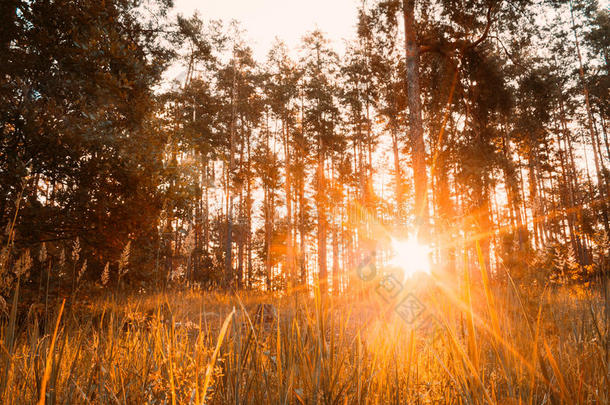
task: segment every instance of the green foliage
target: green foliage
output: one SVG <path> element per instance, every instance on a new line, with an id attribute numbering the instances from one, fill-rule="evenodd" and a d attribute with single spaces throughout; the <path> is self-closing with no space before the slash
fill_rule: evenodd
<path id="1" fill-rule="evenodd" d="M 4 228 L 13 214 L 12 202 L 17 198 L 23 178 L 28 181 L 16 232 L 16 244 L 21 245 L 46 240 L 53 242 L 81 237 L 84 250 L 95 254 L 97 267 L 119 253 L 128 236 L 141 240 L 143 246 L 154 233 L 157 214 L 161 206 L 158 188 L 162 172 L 161 154 L 164 142 L 155 121 L 156 104 L 152 88 L 158 83 L 172 53 L 164 44 L 161 36 L 163 16 L 169 6 L 164 2 L 151 2 L 152 18 L 138 4 L 127 1 L 16 1 L 7 17 L 8 29 L 2 31 L 2 43 L 7 46 L 6 58 L 0 69 L 0 224 Z"/>

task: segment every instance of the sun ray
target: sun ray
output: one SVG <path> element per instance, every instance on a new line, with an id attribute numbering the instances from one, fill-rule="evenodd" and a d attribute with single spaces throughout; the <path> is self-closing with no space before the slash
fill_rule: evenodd
<path id="1" fill-rule="evenodd" d="M 403 274 L 405 281 L 418 273 L 430 274 L 430 247 L 419 243 L 415 237 L 409 237 L 408 239 L 403 240 L 392 238 L 391 243 L 394 256 L 389 263 L 391 266 L 400 268 Z"/>

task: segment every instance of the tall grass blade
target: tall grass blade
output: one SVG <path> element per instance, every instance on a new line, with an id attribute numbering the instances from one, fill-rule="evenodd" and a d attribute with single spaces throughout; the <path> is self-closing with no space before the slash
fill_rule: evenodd
<path id="1" fill-rule="evenodd" d="M 41 383 L 40 396 L 38 401 L 38 405 L 44 405 L 46 398 L 46 390 L 47 384 L 51 375 L 52 368 L 54 356 L 54 350 L 58 332 L 65 303 L 65 298 L 60 307 L 55 326 L 49 349 L 46 360 L 44 373 L 43 378 Z"/>
<path id="2" fill-rule="evenodd" d="M 206 371 L 204 382 L 202 390 L 202 404 L 205 404 L 206 402 L 207 391 L 211 381 L 213 371 L 218 355 L 226 334 L 229 325 L 235 312 L 235 308 L 233 308 L 232 312 L 227 316 L 220 330 L 215 349 L 211 358 L 207 366 Z"/>

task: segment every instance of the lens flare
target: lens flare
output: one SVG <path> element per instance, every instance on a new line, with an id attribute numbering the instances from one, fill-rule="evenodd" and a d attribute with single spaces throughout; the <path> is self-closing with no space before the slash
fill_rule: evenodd
<path id="1" fill-rule="evenodd" d="M 430 251 L 430 247 L 420 244 L 415 238 L 411 237 L 406 240 L 401 240 L 392 238 L 391 244 L 394 252 L 394 256 L 390 263 L 390 265 L 401 269 L 404 275 L 405 280 L 418 273 L 430 274 L 430 259 L 429 255 Z"/>

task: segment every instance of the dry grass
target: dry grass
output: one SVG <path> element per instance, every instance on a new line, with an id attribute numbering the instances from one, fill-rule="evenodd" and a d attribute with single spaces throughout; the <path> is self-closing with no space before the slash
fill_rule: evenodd
<path id="1" fill-rule="evenodd" d="M 599 294 L 563 289 L 517 294 L 510 284 L 490 287 L 483 276 L 476 284 L 467 279 L 456 283 L 460 287 L 448 288 L 438 285 L 414 288 L 413 293 L 425 305 L 427 314 L 434 314 L 436 321 L 418 328 L 420 321 L 409 323 L 372 289 L 365 294 L 354 294 L 351 298 L 287 297 L 202 293 L 193 290 L 126 297 L 119 300 L 109 296 L 66 308 L 60 320 L 52 316 L 46 327 L 41 325 L 45 315 L 31 314 L 27 321 L 12 324 L 8 318 L 0 326 L 3 371 L 8 370 L 2 386 L 4 404 L 46 403 L 51 404 L 86 403 L 150 404 L 251 403 L 313 404 L 496 403 L 500 404 L 609 403 L 608 332 L 604 303 Z M 258 305 L 262 302 L 271 303 L 273 308 Z"/>

